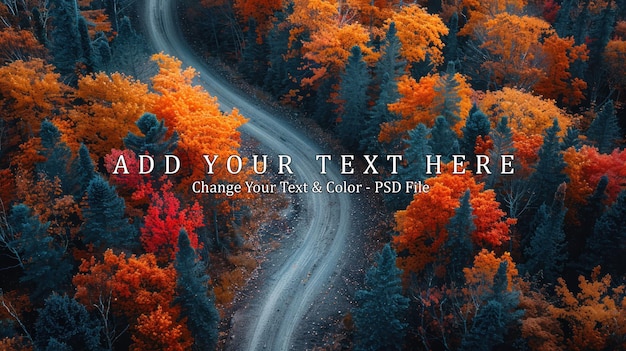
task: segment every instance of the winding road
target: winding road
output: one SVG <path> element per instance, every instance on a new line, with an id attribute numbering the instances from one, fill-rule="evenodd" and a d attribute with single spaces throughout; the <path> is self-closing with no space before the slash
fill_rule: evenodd
<path id="1" fill-rule="evenodd" d="M 301 207 L 300 220 L 295 226 L 293 252 L 285 252 L 285 256 L 265 263 L 280 266 L 260 283 L 260 292 L 254 297 L 255 301 L 238 316 L 239 323 L 233 326 L 237 336 L 236 350 L 280 350 L 301 349 L 301 345 L 296 344 L 297 331 L 312 305 L 317 303 L 319 297 L 328 286 L 336 273 L 346 244 L 349 231 L 352 227 L 351 218 L 352 205 L 350 195 L 345 194 L 309 193 L 300 195 Z M 194 67 L 200 74 L 199 82 L 212 95 L 217 97 L 222 110 L 229 111 L 235 106 L 249 121 L 241 130 L 259 141 L 266 148 L 277 154 L 289 154 L 292 158 L 292 168 L 298 183 L 308 183 L 333 181 L 339 183 L 344 180 L 335 166 L 329 166 L 327 175 L 320 175 L 320 162 L 315 160 L 315 155 L 326 153 L 312 140 L 283 120 L 273 117 L 271 113 L 256 105 L 250 97 L 246 96 L 212 73 L 203 61 L 195 56 L 184 40 L 177 24 L 174 0 L 145 0 L 144 14 L 145 34 L 157 50 L 179 58 L 184 65 Z"/>

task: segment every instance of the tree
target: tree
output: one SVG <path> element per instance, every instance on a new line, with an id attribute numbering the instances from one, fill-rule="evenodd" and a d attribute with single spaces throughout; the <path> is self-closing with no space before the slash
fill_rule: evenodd
<path id="1" fill-rule="evenodd" d="M 475 178 L 471 176 L 469 172 L 454 175 L 448 171 L 433 178 L 427 179 L 425 183 L 430 186 L 429 193 L 415 194 L 413 200 L 406 209 L 396 212 L 396 229 L 400 234 L 392 238 L 396 251 L 402 253 L 398 259 L 398 266 L 404 270 L 404 277 L 408 278 L 411 274 L 420 274 L 426 266 L 434 262 L 439 266 L 434 269 L 443 275 L 445 259 L 454 253 L 445 252 L 444 246 L 448 238 L 447 226 L 455 211 L 463 194 L 470 189 L 470 204 L 473 209 L 474 221 L 476 228 L 472 236 L 472 243 L 478 247 L 496 247 L 509 240 L 509 226 L 516 221 L 503 219 L 505 213 L 499 208 L 499 204 L 495 199 L 495 193 L 491 190 L 484 190 L 482 183 L 477 183 Z"/>
<path id="2" fill-rule="evenodd" d="M 213 292 L 209 285 L 209 276 L 205 274 L 205 268 L 203 263 L 198 260 L 196 253 L 189 240 L 189 238 L 185 230 L 181 228 L 178 238 L 178 250 L 174 264 L 177 274 L 176 289 L 178 296 L 174 299 L 174 303 L 181 305 L 181 316 L 187 318 L 187 325 L 194 339 L 194 348 L 198 350 L 210 350 L 215 349 L 217 343 L 219 315 L 215 305 Z"/>
<path id="3" fill-rule="evenodd" d="M 431 130 L 431 137 L 428 141 L 434 155 L 441 155 L 442 162 L 446 163 L 452 160 L 452 155 L 455 155 L 459 153 L 459 145 L 457 137 L 447 120 L 444 116 L 438 116 L 432 129 Z"/>
<path id="4" fill-rule="evenodd" d="M 133 29 L 129 18 L 125 16 L 120 20 L 118 32 L 111 44 L 111 58 L 109 66 L 109 70 L 115 72 L 119 72 L 139 79 L 148 78 L 149 67 L 148 63 L 150 58 L 149 51 L 147 47 L 147 42 Z"/>
<path id="5" fill-rule="evenodd" d="M 438 83 L 435 87 L 436 95 L 433 101 L 433 110 L 435 111 L 445 118 L 450 126 L 454 126 L 461 120 L 460 115 L 461 109 L 460 105 L 462 101 L 460 94 L 461 84 L 456 78 L 456 71 L 455 64 L 449 61 L 445 75 L 441 75 Z"/>
<path id="6" fill-rule="evenodd" d="M 504 260 L 499 263 L 497 272 L 494 277 L 491 290 L 482 298 L 487 302 L 478 309 L 478 311 L 472 321 L 472 326 L 468 333 L 464 335 L 459 351 L 489 351 L 495 346 L 503 342 L 509 327 L 523 315 L 524 310 L 518 310 L 519 300 L 519 292 L 514 290 L 509 289 L 508 268 L 508 261 Z"/>
<path id="7" fill-rule="evenodd" d="M 51 51 L 54 56 L 54 64 L 60 74 L 66 77 L 74 75 L 76 64 L 81 58 L 83 54 L 81 44 L 81 37 L 78 25 L 79 13 L 76 1 L 66 0 L 55 0 L 51 2 L 51 7 L 49 16 L 53 21 L 53 28 L 50 34 L 50 38 Z M 76 78 L 72 77 L 69 82 L 76 83 Z"/>
<path id="8" fill-rule="evenodd" d="M 410 65 L 424 61 L 429 60 L 436 65 L 442 64 L 443 60 L 442 50 L 444 46 L 442 37 L 448 34 L 449 30 L 438 15 L 431 15 L 424 9 L 416 4 L 409 4 L 401 7 L 399 11 L 394 13 L 386 22 L 387 27 L 393 22 L 397 26 L 398 30 L 397 34 L 402 44 L 402 55 Z"/>
<path id="9" fill-rule="evenodd" d="M 28 61 L 34 58 L 44 59 L 46 55 L 46 50 L 41 43 L 39 43 L 31 31 L 27 30 L 16 30 L 11 27 L 0 30 L 0 62 L 3 66 L 16 61 Z"/>
<path id="10" fill-rule="evenodd" d="M 127 248 L 132 247 L 136 239 L 136 229 L 129 224 L 128 219 L 124 217 L 125 201 L 117 195 L 115 188 L 100 176 L 96 176 L 91 180 L 87 189 L 87 206 L 83 210 L 85 220 L 82 227 L 82 232 L 86 243 L 93 244 L 96 249 L 113 247 L 120 248 Z"/>
<path id="11" fill-rule="evenodd" d="M 96 176 L 95 167 L 93 161 L 90 156 L 88 148 L 83 144 L 81 144 L 78 151 L 78 157 L 74 161 L 72 167 L 72 173 L 78 177 L 78 182 L 79 187 L 77 189 L 74 193 L 75 197 L 79 198 L 84 195 L 92 179 Z"/>
<path id="12" fill-rule="evenodd" d="M 475 104 L 470 111 L 468 117 L 465 122 L 465 126 L 461 129 L 463 136 L 459 142 L 459 147 L 461 152 L 466 155 L 471 164 L 476 163 L 473 161 L 475 154 L 477 138 L 481 136 L 484 137 L 490 134 L 491 125 L 487 117 Z"/>
<path id="13" fill-rule="evenodd" d="M 626 261 L 625 257 L 626 253 L 626 231 L 623 229 L 626 228 L 626 191 L 623 190 L 619 195 L 616 201 L 611 206 L 595 223 L 593 234 L 588 237 L 581 259 L 582 263 L 586 269 L 592 268 L 596 265 L 601 264 L 607 272 L 616 276 L 623 274 Z M 606 252 L 611 252 L 610 256 Z"/>
<path id="14" fill-rule="evenodd" d="M 565 166 L 558 136 L 560 128 L 556 118 L 552 127 L 546 130 L 543 144 L 538 152 L 539 160 L 535 167 L 535 171 L 532 175 L 530 179 L 535 189 L 538 203 L 548 203 L 554 195 L 559 185 L 567 181 L 567 177 L 563 172 Z"/>
<path id="15" fill-rule="evenodd" d="M 611 99 L 603 105 L 601 109 L 597 114 L 586 133 L 587 138 L 594 145 L 596 145 L 601 153 L 609 153 L 616 147 L 622 136 L 620 132 L 620 129 L 614 108 L 613 101 Z"/>
<path id="16" fill-rule="evenodd" d="M 164 310 L 162 306 L 158 305 L 157 309 L 147 314 L 143 314 L 137 318 L 137 332 L 131 336 L 133 343 L 130 349 L 134 351 L 151 350 L 178 351 L 184 351 L 190 349 L 192 341 L 185 337 L 185 332 L 183 326 L 175 323 L 174 318 L 168 310 Z"/>
<path id="17" fill-rule="evenodd" d="M 44 120 L 41 124 L 40 134 L 41 138 L 42 149 L 40 153 L 46 160 L 36 165 L 36 172 L 43 173 L 50 179 L 58 178 L 61 182 L 64 193 L 71 193 L 74 189 L 76 183 L 75 179 L 70 172 L 70 168 L 72 156 L 70 148 L 65 143 L 61 141 L 61 134 L 58 128 L 48 120 Z"/>
<path id="18" fill-rule="evenodd" d="M 433 151 L 428 138 L 431 130 L 421 123 L 413 130 L 409 131 L 408 135 L 409 137 L 406 143 L 403 160 L 407 162 L 399 168 L 399 178 L 403 180 L 415 180 L 415 181 L 428 179 L 429 175 L 427 175 L 426 158 L 427 155 L 433 155 Z"/>
<path id="19" fill-rule="evenodd" d="M 626 311 L 624 285 L 613 286 L 611 275 L 600 276 L 600 266 L 593 269 L 589 280 L 582 275 L 578 277 L 578 288 L 576 293 L 569 289 L 564 279 L 559 278 L 555 290 L 560 302 L 548 308 L 551 313 L 565 324 L 564 330 L 568 330 L 565 341 L 565 347 L 569 350 L 577 351 L 590 350 L 598 351 L 603 350 L 619 349 L 623 346 L 626 329 Z"/>
<path id="20" fill-rule="evenodd" d="M 355 350 L 398 350 L 402 348 L 404 332 L 407 324 L 402 321 L 409 305 L 409 299 L 403 296 L 400 276 L 402 271 L 396 267 L 396 254 L 388 243 L 383 248 L 382 252 L 376 255 L 376 265 L 368 270 L 365 279 L 366 290 L 357 290 L 356 297 L 358 307 L 353 311 L 356 330 L 355 339 Z"/>
<path id="21" fill-rule="evenodd" d="M 97 70 L 96 63 L 96 59 L 93 46 L 91 40 L 89 33 L 87 21 L 83 16 L 78 16 L 78 30 L 80 38 L 80 43 L 82 55 L 80 58 L 80 63 L 84 66 L 83 73 L 89 73 L 93 72 Z"/>
<path id="22" fill-rule="evenodd" d="M 447 265 L 446 271 L 449 281 L 462 285 L 464 276 L 463 269 L 468 266 L 471 261 L 473 252 L 472 242 L 471 238 L 473 233 L 476 229 L 474 222 L 473 210 L 470 203 L 470 192 L 468 189 L 460 200 L 459 207 L 455 210 L 455 214 L 447 225 L 448 235 L 448 239 L 444 246 L 445 249 L 452 254 Z"/>
<path id="23" fill-rule="evenodd" d="M 337 133 L 347 147 L 354 150 L 359 146 L 359 131 L 363 129 L 365 117 L 367 114 L 367 106 L 368 100 L 367 91 L 369 76 L 366 63 L 363 60 L 361 50 L 358 46 L 354 46 L 343 74 L 339 90 L 339 99 L 344 102 L 341 107 L 342 107 L 341 119 L 337 126 Z"/>
<path id="24" fill-rule="evenodd" d="M 550 283 L 556 281 L 563 269 L 567 258 L 567 251 L 565 234 L 563 228 L 565 214 L 566 210 L 563 206 L 563 202 L 565 189 L 565 184 L 561 184 L 552 204 L 549 208 L 543 203 L 535 215 L 536 227 L 528 245 L 524 252 L 527 259 L 525 267 L 531 274 L 538 274 L 543 278 L 542 280 Z"/>
<path id="25" fill-rule="evenodd" d="M 38 317 L 35 323 L 35 346 L 40 350 L 98 350 L 100 347 L 100 334 L 101 328 L 96 320 L 91 317 L 85 307 L 74 299 L 65 295 L 63 296 L 54 294 L 46 299 L 44 308 L 40 309 Z"/>
<path id="26" fill-rule="evenodd" d="M 19 265 L 25 270 L 20 278 L 20 282 L 30 284 L 34 287 L 31 293 L 31 298 L 39 299 L 62 286 L 69 278 L 72 266 L 65 256 L 65 248 L 58 243 L 46 232 L 50 223 L 41 223 L 36 215 L 32 215 L 32 210 L 24 204 L 13 205 L 8 221 L 9 228 L 14 232 L 13 241 L 8 244 L 18 252 Z"/>
<path id="27" fill-rule="evenodd" d="M 495 188 L 496 184 L 498 184 L 501 174 L 501 157 L 504 155 L 511 154 L 515 151 L 512 131 L 508 124 L 508 117 L 502 117 L 497 124 L 495 129 L 491 130 L 489 136 L 489 140 L 491 143 L 491 147 L 488 152 L 491 160 L 497 160 L 497 163 L 489 175 L 487 175 L 487 179 L 485 182 L 485 188 Z"/>
<path id="28" fill-rule="evenodd" d="M 131 150 L 137 155 L 142 155 L 147 154 L 152 156 L 156 159 L 161 159 L 163 155 L 172 153 L 177 147 L 179 139 L 179 134 L 175 131 L 168 136 L 168 128 L 165 127 L 164 120 L 159 121 L 155 115 L 151 113 L 144 113 L 136 122 L 137 127 L 143 136 L 129 132 L 123 140 L 126 147 Z M 161 163 L 154 165 L 157 170 L 163 167 Z"/>
<path id="29" fill-rule="evenodd" d="M 204 226 L 204 218 L 202 208 L 197 201 L 188 207 L 182 207 L 181 203 L 172 190 L 172 183 L 168 181 L 161 185 L 159 189 L 154 189 L 152 184 L 148 183 L 133 195 L 134 199 L 143 198 L 151 199 L 144 220 L 144 226 L 140 229 L 141 233 L 140 240 L 146 252 L 154 253 L 160 262 L 167 262 L 174 260 L 178 247 L 177 243 L 180 230 L 184 228 L 194 248 L 198 248 L 198 238 L 195 232 L 197 228 Z"/>

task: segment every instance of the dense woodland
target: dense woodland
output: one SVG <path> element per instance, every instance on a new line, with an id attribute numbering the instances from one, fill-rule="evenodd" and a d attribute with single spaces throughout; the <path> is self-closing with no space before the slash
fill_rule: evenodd
<path id="1" fill-rule="evenodd" d="M 216 57 L 235 68 L 240 77 L 317 122 L 353 153 L 405 156 L 397 175 L 381 165 L 381 180 L 422 181 L 430 185 L 430 193 L 385 195 L 386 232 L 361 234 L 363 240 L 383 237 L 388 244 L 377 249 L 342 326 L 322 349 L 375 350 L 626 350 L 626 108 L 626 1 L 582 0 L 429 1 L 425 2 L 334 0 L 183 0 L 177 8 L 187 36 L 201 55 Z M 243 151 L 238 128 L 247 121 L 237 113 L 220 113 L 216 101 L 192 81 L 196 73 L 172 56 L 151 53 L 134 22 L 138 4 L 128 0 L 49 0 L 8 0 L 0 2 L 0 267 L 0 350 L 210 350 L 218 344 L 218 322 L 259 262 L 259 225 L 273 219 L 267 202 L 282 200 L 241 194 L 233 197 L 193 195 L 189 183 L 205 176 L 201 154 L 234 155 Z M 451 155 L 465 155 L 471 170 L 482 153 L 497 161 L 500 155 L 515 154 L 514 175 L 502 175 L 497 164 L 491 174 L 452 174 Z M 161 155 L 175 153 L 183 158 L 183 170 L 174 176 L 137 175 L 139 154 Z M 259 176 L 218 171 L 207 181 L 236 183 Z M 442 174 L 426 174 L 425 155 L 442 155 Z M 131 176 L 112 175 L 120 155 L 124 154 Z"/>

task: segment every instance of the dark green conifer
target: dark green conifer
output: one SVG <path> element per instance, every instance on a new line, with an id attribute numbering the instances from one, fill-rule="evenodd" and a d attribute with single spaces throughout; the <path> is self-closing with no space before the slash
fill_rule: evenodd
<path id="1" fill-rule="evenodd" d="M 467 157 L 466 159 L 472 164 L 475 157 L 475 151 L 476 141 L 479 136 L 488 136 L 491 128 L 489 120 L 487 116 L 474 104 L 465 122 L 465 126 L 462 128 L 463 136 L 459 143 L 460 151 Z"/>
<path id="2" fill-rule="evenodd" d="M 447 264 L 446 273 L 450 282 L 454 282 L 460 286 L 464 283 L 464 276 L 463 269 L 469 266 L 473 257 L 473 250 L 471 236 L 476 229 L 474 222 L 473 208 L 470 203 L 470 191 L 468 189 L 460 200 L 460 206 L 455 210 L 455 214 L 450 220 L 447 226 L 448 236 L 445 246 L 451 261 Z"/>
<path id="3" fill-rule="evenodd" d="M 396 254 L 388 243 L 376 257 L 376 265 L 369 269 L 366 275 L 365 282 L 366 290 L 357 291 L 356 298 L 358 305 L 353 312 L 356 331 L 355 336 L 355 350 L 398 350 L 402 348 L 406 325 L 403 319 L 408 307 L 409 299 L 402 295 L 401 271 L 396 265 Z"/>
<path id="4" fill-rule="evenodd" d="M 49 16 L 52 20 L 52 30 L 49 37 L 50 43 L 50 51 L 54 57 L 53 62 L 58 71 L 64 76 L 71 76 L 70 83 L 76 83 L 76 77 L 74 75 L 76 64 L 83 56 L 81 41 L 81 36 L 78 25 L 79 12 L 77 7 L 77 3 L 73 0 L 52 0 Z"/>
<path id="5" fill-rule="evenodd" d="M 594 120 L 592 122 L 586 134 L 587 138 L 593 145 L 597 146 L 600 152 L 605 153 L 610 153 L 616 146 L 621 137 L 620 129 L 612 100 L 610 100 L 604 104 Z"/>
<path id="6" fill-rule="evenodd" d="M 451 155 L 459 154 L 459 142 L 456 134 L 452 129 L 447 119 L 443 116 L 438 116 L 435 121 L 435 124 L 431 130 L 431 137 L 429 140 L 429 144 L 431 147 L 434 155 L 441 155 L 442 163 L 447 163 L 452 159 Z"/>
<path id="7" fill-rule="evenodd" d="M 501 156 L 511 154 L 515 151 L 513 140 L 513 135 L 512 131 L 508 125 L 508 119 L 505 115 L 497 124 L 495 129 L 491 131 L 489 135 L 493 143 L 493 147 L 491 151 L 490 157 L 494 164 L 490 169 L 491 173 L 485 182 L 485 188 L 489 189 L 493 189 L 500 179 L 501 175 Z"/>
<path id="8" fill-rule="evenodd" d="M 209 277 L 205 272 L 205 266 L 199 261 L 195 251 L 191 246 L 187 233 L 184 229 L 181 229 L 178 239 L 178 249 L 174 266 L 177 272 L 176 290 L 178 295 L 173 302 L 181 306 L 181 317 L 187 317 L 187 325 L 194 339 L 194 349 L 199 351 L 206 350 L 214 350 L 216 346 L 218 337 L 218 330 L 219 314 L 215 306 L 213 292 L 209 284 Z"/>
<path id="9" fill-rule="evenodd" d="M 345 70 L 341 77 L 341 81 L 339 91 L 339 99 L 343 102 L 341 120 L 336 127 L 338 135 L 346 147 L 354 150 L 358 148 L 360 140 L 360 133 L 364 127 L 365 123 L 365 118 L 368 112 L 367 107 L 368 100 L 367 91 L 369 80 L 369 74 L 359 46 L 354 46 L 348 59 Z"/>

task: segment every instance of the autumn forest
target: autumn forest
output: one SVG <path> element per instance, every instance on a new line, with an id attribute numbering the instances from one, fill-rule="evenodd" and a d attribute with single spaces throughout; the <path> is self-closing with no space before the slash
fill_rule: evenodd
<path id="1" fill-rule="evenodd" d="M 361 194 L 352 201 L 375 203 L 353 218 L 371 217 L 375 225 L 353 232 L 367 256 L 348 298 L 352 303 L 308 349 L 331 350 L 626 350 L 626 0 L 432 0 L 407 3 L 399 0 L 177 0 L 178 23 L 197 56 L 221 67 L 221 74 L 259 99 L 315 128 L 324 147 L 355 155 L 404 155 L 396 175 L 384 161 L 378 165 L 379 174 L 364 181 L 420 181 L 429 186 L 428 193 Z M 228 349 L 232 313 L 242 306 L 246 289 L 294 218 L 280 215 L 296 200 L 279 194 L 193 194 L 191 184 L 198 179 L 220 184 L 269 183 L 271 176 L 255 174 L 249 167 L 236 174 L 225 171 L 229 155 L 240 155 L 246 164 L 260 146 L 240 131 L 249 119 L 236 109 L 226 112 L 198 81 L 199 72 L 151 46 L 141 18 L 142 0 L 2 0 L 0 8 L 0 350 L 199 350 Z M 140 174 L 140 154 L 158 158 L 174 153 L 182 159 L 182 171 L 163 176 L 163 163 L 155 163 L 156 173 Z M 514 155 L 514 174 L 502 174 L 498 163 L 489 173 L 474 172 L 477 154 L 500 160 L 502 155 Z M 441 175 L 427 172 L 426 155 L 439 155 L 443 163 Z M 453 155 L 465 155 L 468 172 L 453 175 Z M 218 155 L 214 174 L 208 174 L 200 161 L 205 154 Z M 114 174 L 121 155 L 130 174 Z"/>

